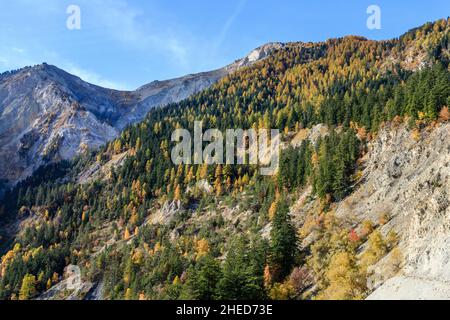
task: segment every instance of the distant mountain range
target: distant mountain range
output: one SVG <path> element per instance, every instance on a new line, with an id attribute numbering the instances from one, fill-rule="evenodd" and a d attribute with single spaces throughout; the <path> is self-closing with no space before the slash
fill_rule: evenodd
<path id="1" fill-rule="evenodd" d="M 113 139 L 128 125 L 142 120 L 149 110 L 156 107 L 178 102 L 212 85 L 230 73 L 264 59 L 275 50 L 283 47 L 282 43 L 271 43 L 255 49 L 247 56 L 221 69 L 164 81 L 155 81 L 141 87 L 134 91 L 120 91 L 103 88 L 89 83 L 52 65 L 44 64 L 4 73 L 0 77 L 0 160 L 0 180 L 5 185 L 10 185 L 30 175 L 41 165 L 50 161 L 69 159 L 86 150 L 98 147 Z"/>

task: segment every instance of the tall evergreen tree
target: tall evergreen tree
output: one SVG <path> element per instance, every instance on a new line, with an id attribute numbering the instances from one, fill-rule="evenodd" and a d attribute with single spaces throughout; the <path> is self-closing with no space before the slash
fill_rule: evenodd
<path id="1" fill-rule="evenodd" d="M 284 279 L 291 271 L 295 264 L 299 251 L 298 244 L 299 246 L 297 232 L 291 221 L 291 217 L 289 213 L 289 207 L 285 199 L 280 199 L 277 207 L 277 211 L 273 220 L 271 232 L 270 265 L 273 275 L 273 277 L 276 281 Z"/>

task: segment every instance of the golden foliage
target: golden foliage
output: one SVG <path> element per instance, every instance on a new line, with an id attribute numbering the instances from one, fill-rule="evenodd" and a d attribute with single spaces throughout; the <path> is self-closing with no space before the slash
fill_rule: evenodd
<path id="1" fill-rule="evenodd" d="M 272 276 L 271 272 L 270 267 L 269 265 L 266 265 L 264 269 L 264 275 L 263 273 L 264 279 L 264 284 L 265 288 L 270 288 L 272 284 Z"/>
<path id="2" fill-rule="evenodd" d="M 147 299 L 144 293 L 141 292 L 139 295 L 139 301 L 143 301 L 147 300 Z"/>
<path id="3" fill-rule="evenodd" d="M 124 232 L 123 239 L 124 241 L 125 239 L 125 241 L 130 239 L 131 236 L 129 231 L 127 227 Z"/>
<path id="4" fill-rule="evenodd" d="M 450 119 L 450 112 L 448 107 L 446 106 L 442 108 L 439 114 L 439 120 L 442 122 L 448 122 Z"/>
<path id="5" fill-rule="evenodd" d="M 198 259 L 204 256 L 209 253 L 210 249 L 209 242 L 205 239 L 199 239 L 196 243 L 196 258 Z"/>
<path id="6" fill-rule="evenodd" d="M 329 285 L 317 298 L 323 300 L 355 300 L 362 299 L 365 288 L 365 278 L 356 265 L 355 257 L 348 252 L 337 252 L 331 259 L 326 275 Z"/>
<path id="7" fill-rule="evenodd" d="M 397 247 L 391 251 L 389 258 L 388 264 L 389 272 L 393 275 L 394 275 L 400 271 L 404 258 L 402 253 L 400 249 Z"/>
<path id="8" fill-rule="evenodd" d="M 273 201 L 270 207 L 268 212 L 269 220 L 272 221 L 275 216 L 275 215 L 277 211 L 278 201 L 276 200 L 274 201 Z"/>
<path id="9" fill-rule="evenodd" d="M 373 265 L 386 255 L 387 251 L 387 246 L 379 230 L 375 230 L 369 237 L 368 243 L 368 247 L 361 257 L 361 265 L 366 271 L 368 267 Z"/>
<path id="10" fill-rule="evenodd" d="M 287 281 L 283 283 L 277 283 L 273 286 L 269 292 L 269 295 L 270 299 L 275 300 L 287 300 L 292 299 L 295 293 L 294 289 L 291 284 Z"/>
<path id="11" fill-rule="evenodd" d="M 411 134 L 411 138 L 415 141 L 417 142 L 418 141 L 421 139 L 421 134 L 419 129 L 416 128 L 412 130 Z"/>
<path id="12" fill-rule="evenodd" d="M 182 199 L 182 195 L 181 186 L 178 184 L 175 189 L 174 194 L 174 199 L 176 200 L 180 200 Z"/>
<path id="13" fill-rule="evenodd" d="M 124 299 L 127 300 L 133 300 L 133 293 L 131 289 L 129 288 L 127 288 L 125 294 Z"/>
<path id="14" fill-rule="evenodd" d="M 32 298 L 36 295 L 37 291 L 36 290 L 36 278 L 35 276 L 30 274 L 26 274 L 22 280 L 22 284 L 19 295 L 19 300 L 28 300 Z"/>

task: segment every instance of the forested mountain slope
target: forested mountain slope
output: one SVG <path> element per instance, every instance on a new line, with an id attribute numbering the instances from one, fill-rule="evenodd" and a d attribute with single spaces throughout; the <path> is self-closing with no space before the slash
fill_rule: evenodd
<path id="1" fill-rule="evenodd" d="M 102 298 L 110 299 L 363 299 L 388 278 L 423 265 L 414 263 L 426 248 L 415 250 L 408 244 L 417 227 L 405 228 L 403 218 L 427 215 L 419 241 L 425 241 L 436 225 L 447 224 L 449 195 L 441 192 L 448 186 L 448 149 L 442 141 L 448 131 L 450 95 L 449 42 L 450 20 L 444 19 L 418 28 L 397 39 L 379 42 L 353 36 L 316 43 L 290 43 L 281 46 L 265 59 L 228 75 L 211 87 L 178 103 L 151 110 L 143 121 L 124 130 L 119 137 L 100 149 L 69 162 L 65 161 L 42 168 L 7 194 L 1 209 L 5 253 L 1 262 L 0 299 L 32 298 L 60 282 L 66 265 L 75 264 L 82 268 L 84 284 L 77 296 L 90 295 L 89 288 L 101 288 Z M 194 120 L 203 120 L 203 128 L 279 128 L 283 133 L 283 149 L 278 173 L 272 177 L 260 176 L 256 165 L 222 166 L 192 165 L 176 166 L 170 161 L 171 134 L 175 128 L 193 129 Z M 446 228 L 442 228 L 439 248 L 445 251 Z M 442 255 L 431 253 L 430 260 L 438 261 Z M 424 205 L 423 210 L 415 208 L 418 201 Z M 419 171 L 414 172 L 414 163 L 420 163 Z M 391 199 L 390 191 L 399 196 Z"/>

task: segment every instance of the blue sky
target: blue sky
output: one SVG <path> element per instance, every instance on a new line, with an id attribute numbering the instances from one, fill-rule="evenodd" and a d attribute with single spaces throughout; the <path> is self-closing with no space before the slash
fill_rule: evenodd
<path id="1" fill-rule="evenodd" d="M 56 65 L 90 82 L 108 87 L 120 89 L 134 89 L 141 85 L 157 79 L 161 80 L 192 73 L 219 68 L 245 55 L 254 48 L 271 41 L 318 41 L 349 34 L 360 35 L 373 39 L 386 39 L 396 37 L 408 30 L 429 21 L 450 16 L 450 0 L 405 1 L 377 0 L 322 0 L 229 0 L 225 1 L 207 0 L 69 0 L 0 0 L 0 72 L 45 62 Z M 381 8 L 382 30 L 369 30 L 366 25 L 368 5 L 376 4 Z M 81 30 L 70 30 L 66 28 L 67 7 L 73 4 L 81 8 Z"/>

